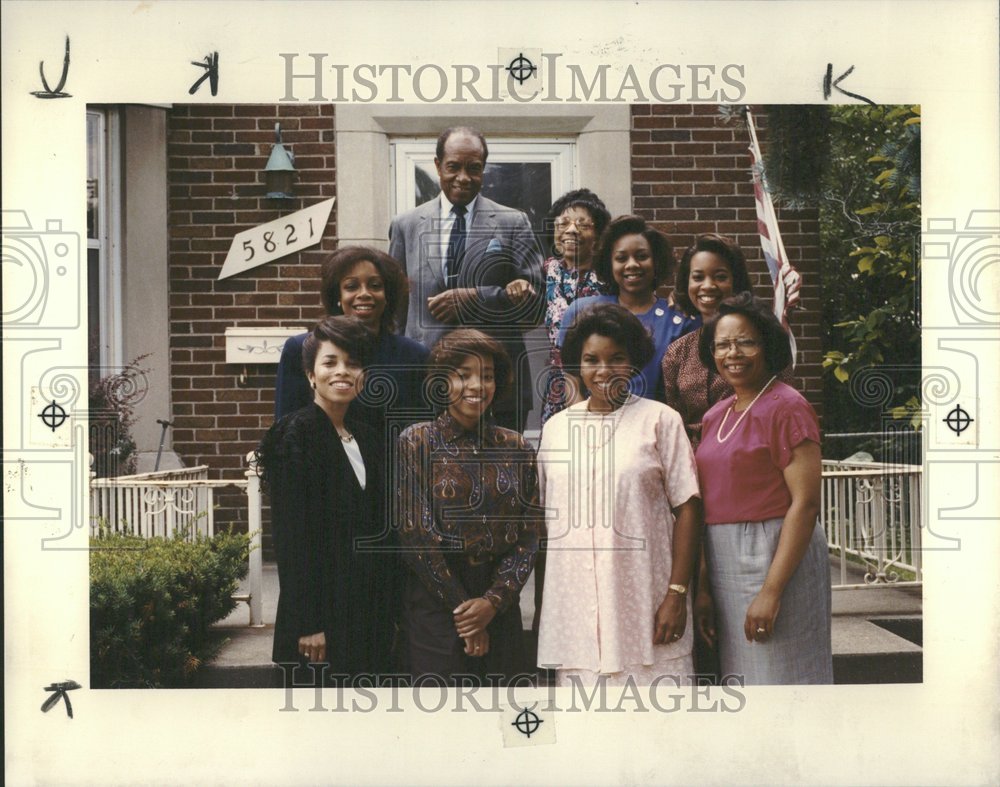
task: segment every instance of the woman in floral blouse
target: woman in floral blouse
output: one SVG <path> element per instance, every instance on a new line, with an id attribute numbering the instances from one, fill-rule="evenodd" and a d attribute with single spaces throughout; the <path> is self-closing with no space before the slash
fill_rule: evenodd
<path id="1" fill-rule="evenodd" d="M 735 294 L 750 292 L 752 288 L 743 251 L 733 239 L 715 234 L 701 234 L 684 253 L 677 270 L 674 297 L 679 308 L 689 315 L 700 315 L 705 322 L 715 316 L 723 299 Z M 732 394 L 732 389 L 726 379 L 713 368 L 708 368 L 700 361 L 698 346 L 702 331 L 700 327 L 671 343 L 663 357 L 662 370 L 666 404 L 680 413 L 693 446 L 697 449 L 701 436 L 701 420 L 706 411 L 717 402 Z"/>
<path id="2" fill-rule="evenodd" d="M 437 420 L 415 424 L 404 431 L 399 440 L 399 510 L 403 556 L 409 567 L 403 599 L 403 624 L 407 670 L 414 675 L 436 674 L 449 683 L 480 682 L 488 675 L 509 678 L 524 668 L 519 594 L 534 564 L 542 513 L 533 502 L 538 494 L 534 455 L 519 433 L 495 425 L 489 408 L 511 380 L 511 361 L 498 342 L 476 330 L 458 329 L 444 336 L 433 349 L 429 361 L 429 393 L 444 406 Z"/>
<path id="3" fill-rule="evenodd" d="M 609 288 L 598 277 L 592 266 L 593 259 L 598 240 L 612 217 L 599 197 L 587 188 L 569 191 L 554 202 L 546 220 L 546 227 L 552 227 L 551 247 L 554 253 L 544 263 L 546 294 L 546 308 L 545 323 L 550 345 L 549 368 L 541 417 L 542 424 L 566 406 L 565 386 L 567 382 L 562 374 L 558 340 L 563 315 L 573 301 L 578 298 L 606 294 Z"/>

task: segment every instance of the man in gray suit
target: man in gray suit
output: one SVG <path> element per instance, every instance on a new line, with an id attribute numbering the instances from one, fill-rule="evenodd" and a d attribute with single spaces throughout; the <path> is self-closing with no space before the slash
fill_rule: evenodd
<path id="1" fill-rule="evenodd" d="M 510 395 L 493 406 L 498 424 L 521 431 L 532 404 L 532 387 L 523 333 L 539 323 L 544 306 L 541 251 L 525 213 L 494 202 L 480 195 L 488 150 L 483 134 L 469 127 L 446 128 L 437 141 L 435 162 L 441 188 L 441 196 L 396 217 L 391 224 L 389 254 L 399 261 L 411 282 L 404 334 L 430 347 L 451 328 L 478 328 L 501 342 L 511 357 L 515 376 Z"/>

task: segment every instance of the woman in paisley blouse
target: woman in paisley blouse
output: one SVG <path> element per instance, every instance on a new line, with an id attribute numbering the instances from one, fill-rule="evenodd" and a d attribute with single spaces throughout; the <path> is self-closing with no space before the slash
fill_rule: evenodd
<path id="1" fill-rule="evenodd" d="M 414 675 L 435 674 L 446 682 L 483 681 L 487 675 L 509 678 L 525 668 L 519 594 L 534 564 L 542 511 L 533 502 L 538 494 L 534 455 L 519 433 L 495 425 L 489 407 L 511 381 L 511 361 L 498 342 L 476 330 L 459 329 L 445 335 L 433 348 L 429 361 L 429 394 L 441 402 L 443 411 L 435 421 L 414 424 L 403 432 L 398 443 L 400 540 L 409 569 L 403 599 L 403 625 L 407 671 Z"/>
<path id="2" fill-rule="evenodd" d="M 550 344 L 549 367 L 541 417 L 542 424 L 566 406 L 565 379 L 562 373 L 558 341 L 563 314 L 577 298 L 606 294 L 609 287 L 599 279 L 592 265 L 597 242 L 612 217 L 601 199 L 589 189 L 583 188 L 567 192 L 553 203 L 546 221 L 546 227 L 552 227 L 551 246 L 554 252 L 544 263 L 546 294 L 545 324 Z M 509 287 L 517 286 L 513 281 Z"/>

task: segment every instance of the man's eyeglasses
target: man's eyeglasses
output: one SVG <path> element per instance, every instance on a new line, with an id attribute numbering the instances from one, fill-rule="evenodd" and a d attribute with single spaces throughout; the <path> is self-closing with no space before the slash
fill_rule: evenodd
<path id="1" fill-rule="evenodd" d="M 714 357 L 720 358 L 724 357 L 734 348 L 741 354 L 747 356 L 752 356 L 757 354 L 762 347 L 762 343 L 756 340 L 750 339 L 737 339 L 737 340 L 713 342 L 711 346 L 712 352 Z"/>
<path id="2" fill-rule="evenodd" d="M 594 227 L 594 223 L 590 220 L 579 218 L 574 219 L 564 218 L 555 219 L 554 228 L 561 231 L 566 229 L 572 224 L 574 224 L 578 230 L 582 231 Z"/>

